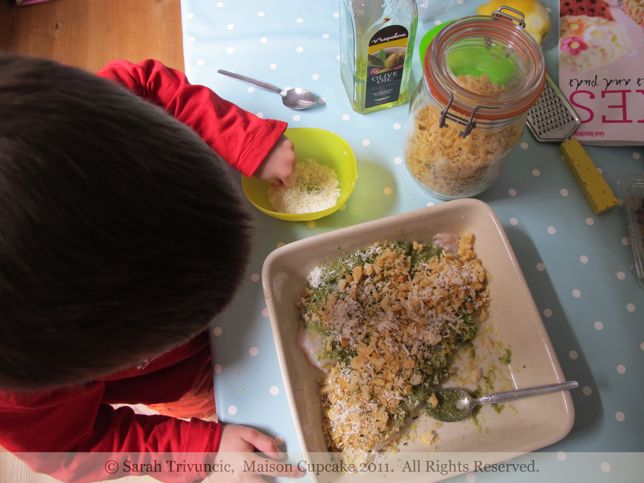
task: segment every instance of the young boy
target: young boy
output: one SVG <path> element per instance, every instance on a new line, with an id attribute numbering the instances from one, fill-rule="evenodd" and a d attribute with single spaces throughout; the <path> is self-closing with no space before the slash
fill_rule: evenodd
<path id="1" fill-rule="evenodd" d="M 262 120 L 224 100 L 205 87 L 190 85 L 183 74 L 150 60 L 137 65 L 121 61 L 112 63 L 96 76 L 46 60 L 0 55 L 0 446 L 14 452 L 181 452 L 260 451 L 277 458 L 280 452 L 273 439 L 251 428 L 183 418 L 214 416 L 211 358 L 207 329 L 213 317 L 227 304 L 240 282 L 250 250 L 250 220 L 222 158 L 242 173 L 278 183 L 289 183 L 296 162 L 293 146 L 283 135 L 286 125 L 276 120 Z M 113 404 L 148 404 L 165 415 L 140 415 L 127 406 L 114 409 Z M 67 480 L 76 475 L 55 474 Z"/>

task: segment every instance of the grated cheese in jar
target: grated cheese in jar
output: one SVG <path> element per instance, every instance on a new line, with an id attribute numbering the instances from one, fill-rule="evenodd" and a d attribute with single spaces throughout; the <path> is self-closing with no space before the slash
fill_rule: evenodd
<path id="1" fill-rule="evenodd" d="M 340 195 L 339 181 L 336 172 L 332 168 L 321 163 L 312 158 L 308 158 L 297 162 L 295 167 L 294 182 L 293 187 L 277 186 L 271 186 L 267 194 L 269 202 L 276 211 L 284 213 L 300 214 L 318 212 L 335 206 Z"/>

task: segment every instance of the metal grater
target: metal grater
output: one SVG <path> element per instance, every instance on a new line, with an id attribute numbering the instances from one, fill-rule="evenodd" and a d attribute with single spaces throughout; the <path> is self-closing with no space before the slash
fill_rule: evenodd
<path id="1" fill-rule="evenodd" d="M 579 117 L 551 77 L 546 73 L 546 83 L 543 91 L 537 102 L 529 109 L 527 117 L 527 125 L 534 137 L 541 142 L 561 142 L 571 137 L 581 123 Z"/>
<path id="2" fill-rule="evenodd" d="M 534 137 L 541 142 L 562 142 L 560 147 L 563 157 L 567 162 L 591 208 L 595 214 L 600 214 L 618 205 L 618 200 L 614 195 L 610 187 L 580 143 L 576 140 L 570 138 L 581 124 L 579 117 L 553 80 L 546 74 L 546 84 L 540 97 L 528 112 L 527 124 Z"/>

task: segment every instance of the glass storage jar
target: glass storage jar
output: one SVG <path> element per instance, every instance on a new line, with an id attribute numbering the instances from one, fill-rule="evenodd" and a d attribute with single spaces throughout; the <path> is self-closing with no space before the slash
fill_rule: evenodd
<path id="1" fill-rule="evenodd" d="M 500 176 L 503 166 L 511 151 L 519 142 L 524 130 L 527 112 L 542 92 L 545 80 L 545 68 L 543 55 L 539 46 L 526 31 L 523 13 L 507 7 L 502 7 L 492 15 L 466 17 L 449 24 L 434 38 L 426 52 L 423 64 L 424 77 L 419 83 L 412 97 L 410 108 L 411 124 L 408 131 L 405 152 L 406 164 L 412 176 L 436 198 L 451 199 L 476 196 L 489 188 Z"/>

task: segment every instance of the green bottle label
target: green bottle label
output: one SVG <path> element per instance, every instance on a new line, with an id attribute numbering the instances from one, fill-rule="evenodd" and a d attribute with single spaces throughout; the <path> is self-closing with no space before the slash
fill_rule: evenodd
<path id="1" fill-rule="evenodd" d="M 406 51 L 409 38 L 409 31 L 401 25 L 391 25 L 380 30 L 369 40 L 365 107 L 367 108 L 397 101 L 400 94 Z"/>

